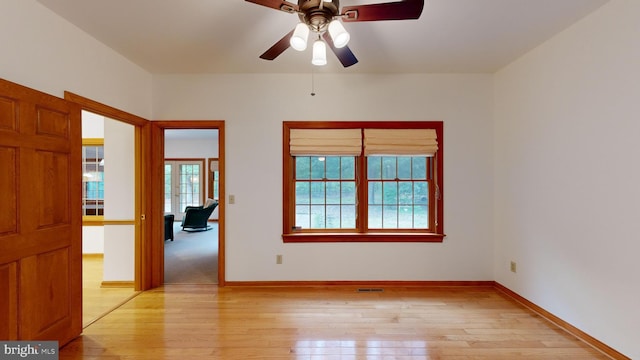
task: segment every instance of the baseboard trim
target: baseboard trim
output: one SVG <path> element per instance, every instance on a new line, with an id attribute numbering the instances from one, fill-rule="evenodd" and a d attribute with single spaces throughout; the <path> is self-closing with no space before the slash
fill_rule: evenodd
<path id="1" fill-rule="evenodd" d="M 101 284 L 101 288 L 134 288 L 134 281 L 102 281 Z"/>
<path id="2" fill-rule="evenodd" d="M 225 287 L 286 287 L 290 286 L 303 287 L 315 287 L 338 286 L 351 287 L 355 286 L 376 287 L 456 287 L 469 286 L 494 287 L 495 281 L 225 281 Z"/>
<path id="3" fill-rule="evenodd" d="M 617 360 L 630 360 L 632 359 L 624 355 L 602 342 L 553 314 L 525 298 L 499 283 L 495 282 L 494 288 L 503 293 L 510 298 L 521 304 L 572 335 L 608 356 Z"/>

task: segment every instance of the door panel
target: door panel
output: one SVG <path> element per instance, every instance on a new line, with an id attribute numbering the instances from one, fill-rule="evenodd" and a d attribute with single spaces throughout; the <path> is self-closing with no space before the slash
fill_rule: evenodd
<path id="1" fill-rule="evenodd" d="M 79 106 L 58 98 L 0 79 L 0 160 L 4 166 L 0 175 L 0 190 L 4 197 L 0 205 L 3 216 L 0 222 L 0 315 L 9 321 L 0 325 L 0 338 L 24 340 L 57 340 L 62 346 L 81 333 L 82 276 L 81 271 L 81 155 L 80 110 Z"/>
<path id="2" fill-rule="evenodd" d="M 2 234 L 17 233 L 17 188 L 16 184 L 17 168 L 17 152 L 16 148 L 10 147 L 0 147 L 0 162 L 3 168 L 0 172 L 0 194 L 2 194 L 2 201 L 0 201 L 0 214 L 4 214 L 0 218 L 0 237 Z M 0 113 L 0 119 L 3 117 Z"/>
<path id="3" fill-rule="evenodd" d="M 0 339 L 13 340 L 17 339 L 17 278 L 16 263 L 14 262 L 8 264 L 0 265 L 0 318 L 7 320 L 0 321 Z"/>
<path id="4" fill-rule="evenodd" d="M 69 270 L 69 252 L 68 248 L 49 252 L 28 257 L 21 260 L 20 265 L 21 272 L 20 289 L 21 308 L 38 308 L 38 311 L 21 312 L 22 322 L 20 331 L 22 338 L 35 339 L 49 339 L 59 331 L 63 331 L 67 327 L 71 326 L 71 298 Z M 47 302 L 40 301 L 38 297 L 47 297 Z M 54 272 L 49 269 L 60 269 Z M 42 284 L 47 284 L 43 288 Z"/>

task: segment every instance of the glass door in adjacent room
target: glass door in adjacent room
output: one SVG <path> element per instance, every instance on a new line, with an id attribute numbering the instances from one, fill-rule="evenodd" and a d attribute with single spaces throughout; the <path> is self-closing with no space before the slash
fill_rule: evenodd
<path id="1" fill-rule="evenodd" d="M 184 210 L 186 206 L 198 206 L 203 204 L 204 194 L 204 176 L 205 172 L 204 165 L 204 160 L 174 160 L 166 159 L 165 164 L 165 213 L 169 213 L 174 214 L 176 220 L 181 220 L 184 215 Z"/>

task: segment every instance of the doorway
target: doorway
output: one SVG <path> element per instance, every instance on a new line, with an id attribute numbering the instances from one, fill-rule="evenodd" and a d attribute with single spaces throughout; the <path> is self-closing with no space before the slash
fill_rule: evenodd
<path id="1" fill-rule="evenodd" d="M 84 328 L 128 300 L 134 295 L 134 254 L 132 250 L 135 242 L 136 225 L 135 216 L 135 138 L 135 126 L 112 119 L 86 110 L 82 110 L 82 229 L 83 326 Z"/>
<path id="2" fill-rule="evenodd" d="M 174 222 L 174 241 L 168 240 L 162 243 L 154 241 L 151 245 L 152 258 L 151 263 L 153 276 L 151 285 L 153 287 L 176 282 L 166 275 L 170 272 L 166 257 L 169 247 L 177 244 L 180 238 L 192 240 L 202 236 L 205 243 L 214 245 L 217 259 L 199 260 L 207 269 L 206 273 L 215 275 L 211 283 L 216 283 L 220 286 L 224 286 L 225 267 L 224 244 L 225 209 L 224 203 L 224 121 L 153 121 L 151 130 L 152 148 L 152 198 L 153 207 L 151 215 L 155 221 L 163 219 L 170 201 L 166 195 L 169 191 L 165 188 L 165 159 L 182 161 L 191 160 L 204 161 L 203 173 L 204 189 L 198 205 L 202 206 L 207 201 L 217 202 L 217 206 L 209 218 L 207 231 L 188 233 L 182 230 L 179 219 Z M 154 232 L 162 231 L 164 227 L 157 223 L 153 227 Z M 202 283 L 203 280 L 181 281 L 176 283 Z M 179 203 L 178 208 L 171 211 L 185 211 Z M 208 147 L 210 151 L 201 152 Z M 193 136 L 201 138 L 198 141 Z"/>
<path id="3" fill-rule="evenodd" d="M 104 139 L 113 138 L 109 147 L 116 150 L 107 153 L 102 149 L 102 159 L 94 158 L 95 169 L 99 170 L 109 166 L 109 158 L 116 158 L 121 155 L 127 158 L 127 175 L 123 176 L 122 170 L 116 170 L 115 164 L 121 161 L 111 161 L 111 175 L 105 179 L 105 185 L 108 181 L 113 187 L 106 192 L 115 192 L 116 202 L 126 204 L 124 210 L 118 206 L 104 212 L 104 199 L 100 200 L 100 190 L 104 191 L 104 184 L 94 184 L 87 187 L 86 195 L 97 189 L 97 200 L 85 197 L 87 207 L 102 207 L 102 211 L 88 212 L 101 214 L 103 218 L 83 219 L 83 231 L 92 225 L 104 228 L 109 227 L 108 231 L 96 232 L 109 239 L 126 239 L 125 244 L 120 241 L 111 242 L 104 248 L 104 237 L 102 241 L 103 248 L 96 248 L 83 243 L 83 251 L 99 253 L 103 251 L 103 257 L 95 273 L 103 272 L 96 277 L 94 282 L 100 282 L 100 289 L 123 288 L 131 294 L 128 298 L 123 300 L 119 294 L 117 300 L 108 300 L 107 312 L 116 308 L 139 292 L 148 288 L 147 283 L 143 283 L 145 277 L 141 246 L 149 232 L 144 229 L 148 226 L 144 213 L 148 207 L 142 185 L 150 173 L 141 158 L 149 152 L 145 149 L 148 139 L 149 121 L 145 119 L 67 91 L 64 95 L 66 100 L 79 105 L 83 112 L 102 119 L 111 119 L 106 123 L 109 130 L 103 133 L 101 143 L 104 144 Z M 111 262 L 118 264 L 124 259 L 117 254 L 126 253 L 128 266 L 125 278 L 119 273 L 124 267 L 110 273 L 107 280 L 104 276 L 104 253 L 111 253 Z M 82 137 L 99 138 L 95 132 Z M 88 319 L 90 322 L 98 319 L 101 315 L 97 313 L 97 318 Z M 83 282 L 90 279 L 83 274 Z M 83 307 L 90 299 L 86 296 Z M 87 326 L 87 318 L 83 320 L 83 325 Z M 93 223 L 84 220 L 95 220 Z"/>
<path id="4" fill-rule="evenodd" d="M 218 129 L 166 129 L 164 133 L 164 197 L 165 215 L 169 214 L 173 216 L 173 238 L 164 241 L 164 284 L 217 284 L 218 256 L 218 212 L 207 214 L 207 218 L 203 217 L 204 212 L 197 211 L 192 207 L 200 207 L 220 201 L 216 198 L 211 198 L 207 195 L 213 184 L 209 180 L 207 173 L 212 171 L 209 160 L 218 157 Z M 181 225 L 189 223 L 196 217 L 202 222 L 203 231 L 184 230 Z M 190 208 L 189 215 L 185 217 L 186 208 Z"/>

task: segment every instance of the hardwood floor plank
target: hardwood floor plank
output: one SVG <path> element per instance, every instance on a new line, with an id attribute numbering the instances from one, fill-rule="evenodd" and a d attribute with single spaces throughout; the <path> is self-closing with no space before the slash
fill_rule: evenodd
<path id="1" fill-rule="evenodd" d="M 546 359 L 609 359 L 606 356 L 514 301 L 510 300 L 491 287 L 394 288 L 374 293 L 359 293 L 352 287 L 231 287 L 219 288 L 213 285 L 175 285 L 144 292 L 85 329 L 84 335 L 60 350 L 60 359 L 231 359 L 422 359 Z"/>

